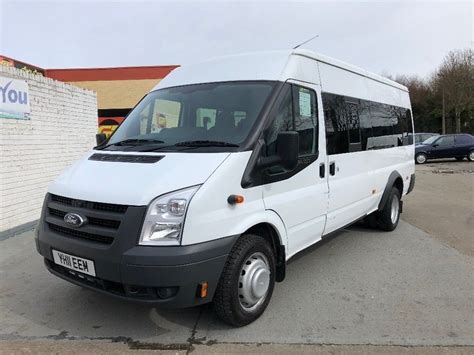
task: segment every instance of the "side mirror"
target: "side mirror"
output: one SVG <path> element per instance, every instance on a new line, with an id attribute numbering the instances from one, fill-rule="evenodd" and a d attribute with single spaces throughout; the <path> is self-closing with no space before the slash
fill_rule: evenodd
<path id="1" fill-rule="evenodd" d="M 440 145 L 435 143 L 431 145 L 434 147 L 438 147 Z"/>
<path id="2" fill-rule="evenodd" d="M 276 151 L 277 155 L 281 160 L 281 164 L 286 170 L 291 170 L 295 169 L 298 163 L 299 145 L 299 136 L 298 132 L 294 131 L 289 131 L 285 132 L 280 132 L 277 137 L 276 146 Z"/>
<path id="3" fill-rule="evenodd" d="M 294 131 L 288 131 L 284 132 L 280 132 L 277 137 L 276 144 L 276 155 L 268 157 L 261 158 L 258 164 L 261 168 L 265 168 L 277 165 L 281 165 L 285 170 L 291 170 L 295 169 L 298 163 L 299 145 L 299 137 L 298 132 Z"/>
<path id="4" fill-rule="evenodd" d="M 107 139 L 106 134 L 102 133 L 97 133 L 96 136 L 96 140 L 97 146 L 99 146 L 103 144 Z"/>

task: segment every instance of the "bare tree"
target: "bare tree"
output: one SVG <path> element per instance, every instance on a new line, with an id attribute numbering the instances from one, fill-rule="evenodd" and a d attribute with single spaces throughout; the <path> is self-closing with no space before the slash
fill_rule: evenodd
<path id="1" fill-rule="evenodd" d="M 461 114 L 464 112 L 471 112 L 474 104 L 474 53 L 472 49 L 466 49 L 464 50 L 452 51 L 447 54 L 438 71 L 437 75 L 433 79 L 433 83 L 438 92 L 443 92 L 446 101 L 447 111 L 454 111 L 455 127 L 456 134 L 461 132 Z"/>

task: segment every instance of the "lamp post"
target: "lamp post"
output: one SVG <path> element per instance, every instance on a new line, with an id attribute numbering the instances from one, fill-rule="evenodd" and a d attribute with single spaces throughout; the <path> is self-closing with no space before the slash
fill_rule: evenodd
<path id="1" fill-rule="evenodd" d="M 445 101 L 445 93 L 444 86 L 442 82 L 443 76 L 439 73 L 437 74 L 439 81 L 440 86 L 441 84 L 442 96 L 442 133 L 443 135 L 446 134 L 446 120 Z"/>

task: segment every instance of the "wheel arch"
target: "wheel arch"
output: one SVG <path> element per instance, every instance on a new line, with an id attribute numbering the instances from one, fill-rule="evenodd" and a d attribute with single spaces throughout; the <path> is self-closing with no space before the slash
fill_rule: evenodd
<path id="1" fill-rule="evenodd" d="M 404 188 L 403 180 L 401 176 L 397 171 L 393 171 L 390 175 L 387 182 L 381 199 L 378 206 L 378 211 L 382 211 L 390 195 L 390 193 L 393 187 L 395 187 L 399 190 L 400 194 L 400 198 L 403 194 Z"/>

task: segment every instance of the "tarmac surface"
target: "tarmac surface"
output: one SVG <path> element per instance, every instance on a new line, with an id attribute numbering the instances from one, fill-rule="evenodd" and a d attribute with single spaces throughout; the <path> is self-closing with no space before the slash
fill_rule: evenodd
<path id="1" fill-rule="evenodd" d="M 426 213 L 412 206 L 426 200 L 431 194 L 422 192 L 444 180 L 427 165 L 417 169 L 417 175 L 426 170 L 426 177 L 417 178 L 417 185 L 412 195 L 407 197 L 403 217 L 420 227 L 401 221 L 396 231 L 390 233 L 353 226 L 300 254 L 290 261 L 285 282 L 277 284 L 269 306 L 261 318 L 247 327 L 233 329 L 219 321 L 213 314 L 211 306 L 172 311 L 159 310 L 153 307 L 121 301 L 72 285 L 48 273 L 35 249 L 32 231 L 0 241 L 0 353 L 19 352 L 73 352 L 82 353 L 120 351 L 153 351 L 175 353 L 328 353 L 444 353 L 474 353 L 474 260 L 472 254 L 472 230 L 467 230 L 471 224 L 472 204 L 465 210 L 464 200 L 472 199 L 473 174 L 468 172 L 456 173 L 468 189 L 454 187 L 434 201 L 441 207 L 446 203 L 449 208 L 425 218 L 416 214 Z M 430 224 L 445 212 L 467 223 L 447 236 L 441 228 Z M 473 164 L 465 162 L 462 169 L 472 169 Z M 454 220 L 448 219 L 445 223 L 452 224 Z M 431 228 L 436 232 L 425 233 Z"/>

